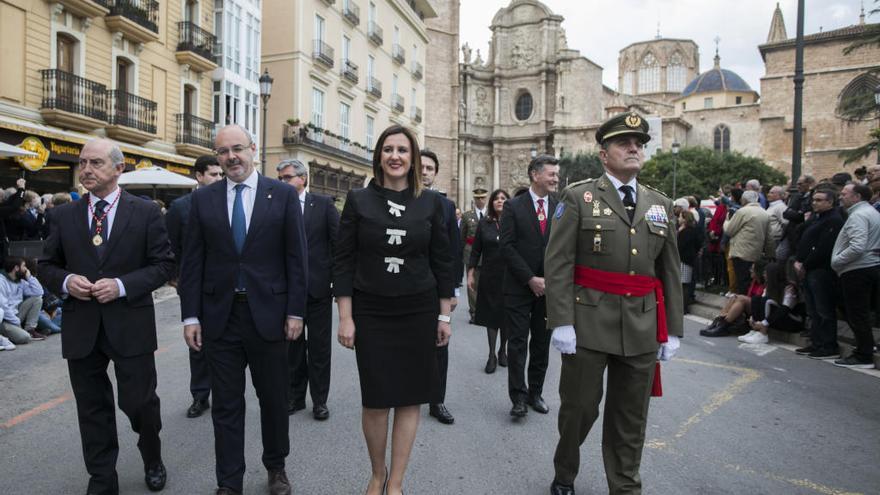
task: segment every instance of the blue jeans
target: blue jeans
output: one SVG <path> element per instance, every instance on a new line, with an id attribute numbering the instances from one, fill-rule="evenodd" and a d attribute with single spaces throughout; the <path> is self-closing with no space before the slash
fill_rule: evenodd
<path id="1" fill-rule="evenodd" d="M 48 315 L 43 311 L 40 312 L 38 319 L 37 328 L 41 330 L 47 330 L 53 334 L 61 332 L 60 321 L 60 308 L 57 312 L 55 319 L 50 319 Z"/>
<path id="2" fill-rule="evenodd" d="M 831 269 L 822 268 L 808 271 L 806 275 L 806 289 L 805 293 L 808 313 L 811 319 L 810 336 L 811 344 L 816 351 L 838 351 L 837 334 L 836 301 L 837 287 L 837 277 Z"/>

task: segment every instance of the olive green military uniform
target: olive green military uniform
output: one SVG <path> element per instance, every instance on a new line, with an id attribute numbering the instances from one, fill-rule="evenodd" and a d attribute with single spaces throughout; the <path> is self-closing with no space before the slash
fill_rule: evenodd
<path id="1" fill-rule="evenodd" d="M 476 234 L 477 227 L 479 223 L 479 218 L 476 210 L 471 210 L 463 213 L 460 227 L 464 267 L 468 265 L 472 248 L 473 240 Z M 467 288 L 470 322 L 474 320 L 476 305 L 476 291 Z M 478 188 L 473 190 L 475 197 L 486 197 L 487 191 L 484 189 Z M 475 286 L 479 285 L 479 270 L 480 262 L 474 272 Z M 487 210 L 490 206 L 485 207 Z"/>
<path id="2" fill-rule="evenodd" d="M 556 481 L 572 486 L 580 465 L 579 449 L 598 416 L 598 406 L 603 396 L 603 374 L 608 367 L 608 385 L 603 423 L 602 446 L 605 469 L 610 493 L 641 493 L 639 469 L 644 439 L 648 407 L 657 354 L 657 301 L 653 291 L 642 297 L 612 294 L 574 284 L 573 273 L 576 265 L 611 272 L 657 277 L 663 282 L 668 335 L 682 336 L 682 299 L 680 269 L 672 202 L 661 193 L 642 184 L 637 185 L 635 212 L 631 221 L 618 192 L 607 175 L 572 184 L 563 191 L 559 206 L 554 213 L 553 228 L 545 256 L 545 277 L 549 328 L 571 325 L 575 328 L 577 349 L 575 354 L 563 354 L 560 387 L 561 404 L 558 421 L 560 437 L 554 459 Z"/>

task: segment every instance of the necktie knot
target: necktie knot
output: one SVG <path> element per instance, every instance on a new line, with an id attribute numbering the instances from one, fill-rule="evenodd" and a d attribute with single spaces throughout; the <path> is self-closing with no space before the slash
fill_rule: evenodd
<path id="1" fill-rule="evenodd" d="M 95 203 L 94 208 L 95 214 L 99 216 L 103 214 L 105 209 L 109 203 L 104 200 L 100 200 Z"/>
<path id="2" fill-rule="evenodd" d="M 234 186 L 234 190 L 235 189 L 237 195 L 240 195 L 246 186 L 245 184 L 238 184 Z"/>
<path id="3" fill-rule="evenodd" d="M 538 201 L 537 202 L 539 206 L 539 207 L 543 207 L 544 201 L 544 199 L 540 198 L 536 200 Z"/>

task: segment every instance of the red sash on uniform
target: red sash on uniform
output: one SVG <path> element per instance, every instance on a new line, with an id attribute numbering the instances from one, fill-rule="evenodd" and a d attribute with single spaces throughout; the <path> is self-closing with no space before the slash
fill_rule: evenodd
<path id="1" fill-rule="evenodd" d="M 657 329 L 656 334 L 657 342 L 662 344 L 668 341 L 668 332 L 664 299 L 663 284 L 658 278 L 642 275 L 630 275 L 623 273 L 605 271 L 577 265 L 574 270 L 574 282 L 583 287 L 617 295 L 623 295 L 641 297 L 646 295 L 653 291 L 655 295 L 657 304 Z M 660 361 L 656 365 L 654 380 L 651 395 L 655 397 L 662 397 L 662 388 L 660 374 Z"/>
<path id="2" fill-rule="evenodd" d="M 474 236 L 470 236 L 465 239 L 466 244 L 471 245 L 475 242 L 475 238 Z"/>

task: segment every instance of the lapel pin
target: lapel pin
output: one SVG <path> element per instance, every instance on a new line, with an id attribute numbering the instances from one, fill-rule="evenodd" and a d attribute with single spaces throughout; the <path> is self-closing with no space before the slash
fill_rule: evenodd
<path id="1" fill-rule="evenodd" d="M 267 196 L 267 199 L 271 199 L 272 197 L 271 193 L 270 195 L 269 193 Z"/>

